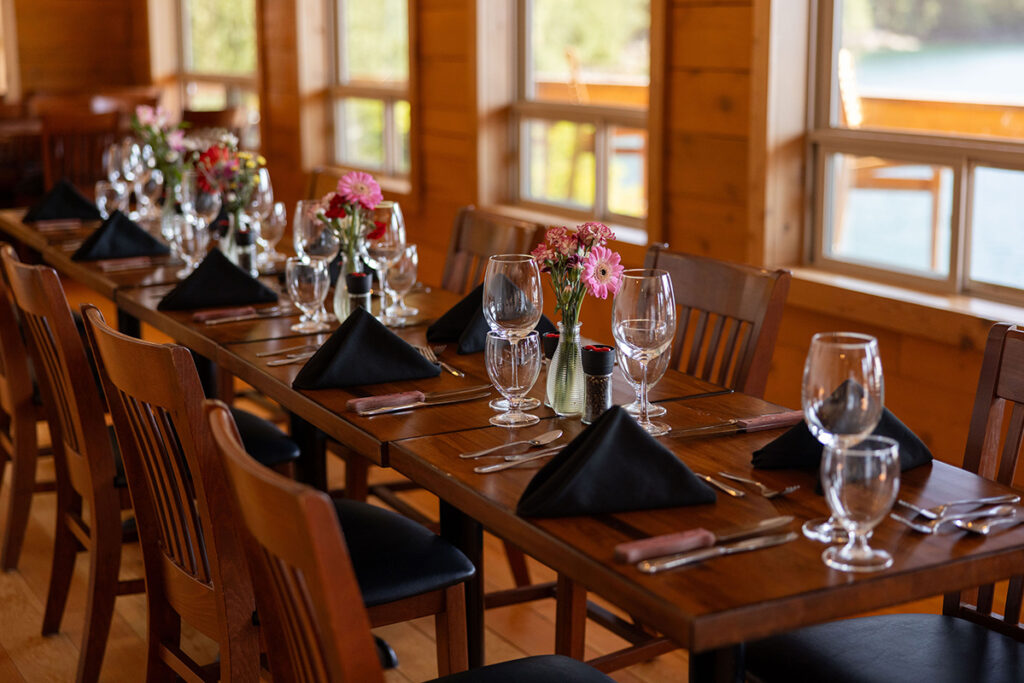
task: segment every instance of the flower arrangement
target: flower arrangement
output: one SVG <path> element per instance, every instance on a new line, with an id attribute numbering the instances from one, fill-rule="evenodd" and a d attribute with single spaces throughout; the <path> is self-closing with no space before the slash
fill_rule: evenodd
<path id="1" fill-rule="evenodd" d="M 336 190 L 322 197 L 317 215 L 320 221 L 329 226 L 338 238 L 342 249 L 353 261 L 360 240 L 364 237 L 365 212 L 373 210 L 383 199 L 380 187 L 371 174 L 353 171 L 344 175 L 338 182 Z M 366 237 L 374 240 L 383 230 L 384 226 L 377 225 Z"/>
<path id="2" fill-rule="evenodd" d="M 157 166 L 164 176 L 166 185 L 173 187 L 180 183 L 186 150 L 184 124 L 171 125 L 163 107 L 137 106 L 132 118 L 132 127 L 142 142 L 152 149 Z"/>
<path id="3" fill-rule="evenodd" d="M 239 151 L 225 144 L 218 144 L 208 148 L 199 155 L 196 165 L 198 173 L 197 182 L 204 192 L 220 192 L 225 212 L 237 213 L 243 210 L 250 202 L 253 190 L 258 181 L 258 171 L 266 165 L 265 157 L 246 151 Z"/>

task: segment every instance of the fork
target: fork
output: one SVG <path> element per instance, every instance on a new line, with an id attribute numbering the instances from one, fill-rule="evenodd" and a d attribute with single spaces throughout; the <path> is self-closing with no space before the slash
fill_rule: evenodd
<path id="1" fill-rule="evenodd" d="M 971 512 L 941 517 L 924 522 L 918 522 L 907 518 L 897 513 L 891 513 L 889 517 L 921 533 L 930 534 L 935 533 L 942 525 L 959 521 L 966 521 L 991 517 L 1000 517 L 1012 515 L 1016 513 L 1017 508 L 1011 505 L 1000 505 L 1002 506 L 989 507 Z"/>
<path id="2" fill-rule="evenodd" d="M 718 475 L 731 480 L 757 486 L 762 496 L 768 499 L 773 499 L 793 492 L 799 489 L 801 485 L 791 485 L 781 489 L 773 489 L 769 487 L 761 482 L 725 472 L 719 471 Z"/>
<path id="3" fill-rule="evenodd" d="M 976 506 L 990 504 L 1014 504 L 1020 502 L 1020 496 L 1013 494 L 1004 494 L 1004 495 L 980 498 L 955 500 L 947 503 L 928 508 L 921 507 L 901 499 L 897 501 L 899 504 L 912 510 L 917 514 L 921 515 L 933 520 L 943 518 L 951 508 L 968 505 L 972 505 Z"/>
<path id="4" fill-rule="evenodd" d="M 465 377 L 465 373 L 445 362 L 440 360 L 432 348 L 428 346 L 415 346 L 416 350 L 427 360 L 432 363 L 440 365 L 443 369 L 457 377 Z"/>

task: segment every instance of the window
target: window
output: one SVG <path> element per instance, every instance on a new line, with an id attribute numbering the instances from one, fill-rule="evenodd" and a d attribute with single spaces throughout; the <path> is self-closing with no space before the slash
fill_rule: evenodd
<path id="1" fill-rule="evenodd" d="M 829 268 L 945 292 L 963 292 L 1024 302 L 1024 213 L 1017 209 L 1024 187 L 1024 63 L 1024 3 L 1019 0 L 923 0 L 899 4 L 890 0 L 831 0 L 820 4 L 817 88 L 810 138 L 814 150 L 813 178 L 815 204 L 813 254 L 815 262 Z"/>
<path id="2" fill-rule="evenodd" d="M 518 203 L 552 208 L 569 216 L 596 219 L 622 225 L 643 227 L 647 212 L 647 165 L 648 149 L 647 116 L 650 80 L 650 0 L 518 0 L 519 77 L 513 111 L 513 129 L 518 155 L 513 185 Z"/>
<path id="3" fill-rule="evenodd" d="M 246 124 L 242 131 L 241 146 L 255 149 L 259 144 L 259 100 L 256 81 L 257 67 L 256 0 L 181 0 L 181 66 L 185 108 L 197 110 L 218 110 L 239 107 L 243 110 L 242 119 Z"/>
<path id="4" fill-rule="evenodd" d="M 381 0 L 377 2 L 358 2 L 354 0 L 334 0 L 335 19 L 334 80 L 331 102 L 334 126 L 334 160 L 337 164 L 365 169 L 394 177 L 408 177 L 410 168 L 409 35 L 408 0 Z"/>

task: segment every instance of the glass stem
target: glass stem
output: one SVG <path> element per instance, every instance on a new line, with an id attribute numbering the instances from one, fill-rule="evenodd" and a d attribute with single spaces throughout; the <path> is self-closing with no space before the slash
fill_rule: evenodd
<path id="1" fill-rule="evenodd" d="M 639 386 L 639 399 L 640 405 L 639 420 L 639 424 L 646 425 L 650 423 L 648 412 L 648 394 L 647 379 L 648 361 L 644 360 L 641 363 L 641 380 Z"/>
<path id="2" fill-rule="evenodd" d="M 381 291 L 381 316 L 383 320 L 387 318 L 388 299 L 387 286 L 387 273 L 389 266 L 386 264 L 382 264 L 379 270 L 379 274 Z"/>
<path id="3" fill-rule="evenodd" d="M 512 389 L 518 393 L 519 389 L 518 374 L 519 363 L 518 352 L 518 347 L 519 339 L 513 336 L 510 340 L 510 354 L 512 365 Z M 518 402 L 514 403 L 511 397 L 508 399 L 511 413 L 518 410 Z"/>

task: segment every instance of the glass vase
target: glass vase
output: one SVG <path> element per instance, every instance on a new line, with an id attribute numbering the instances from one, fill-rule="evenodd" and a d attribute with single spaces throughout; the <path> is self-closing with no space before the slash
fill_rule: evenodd
<path id="1" fill-rule="evenodd" d="M 237 263 L 237 252 L 236 235 L 242 222 L 247 219 L 242 209 L 232 210 L 227 211 L 227 226 L 219 238 L 217 246 L 220 251 L 233 263 Z"/>
<path id="2" fill-rule="evenodd" d="M 353 245 L 352 248 L 341 251 L 339 255 L 339 273 L 335 287 L 333 306 L 334 314 L 340 323 L 344 321 L 351 312 L 346 280 L 346 275 L 358 272 L 363 272 L 362 262 L 359 256 L 358 245 Z"/>
<path id="3" fill-rule="evenodd" d="M 165 186 L 160 218 L 160 237 L 168 244 L 174 245 L 175 233 L 176 228 L 175 225 L 176 216 L 180 214 L 177 198 L 180 194 L 180 187 L 176 185 Z"/>
<path id="4" fill-rule="evenodd" d="M 559 335 L 559 341 L 549 365 L 547 379 L 547 399 L 551 408 L 560 416 L 573 416 L 582 414 L 584 395 L 584 375 L 582 365 L 581 339 L 580 335 L 581 323 L 577 322 L 571 323 L 564 321 L 557 324 Z"/>

